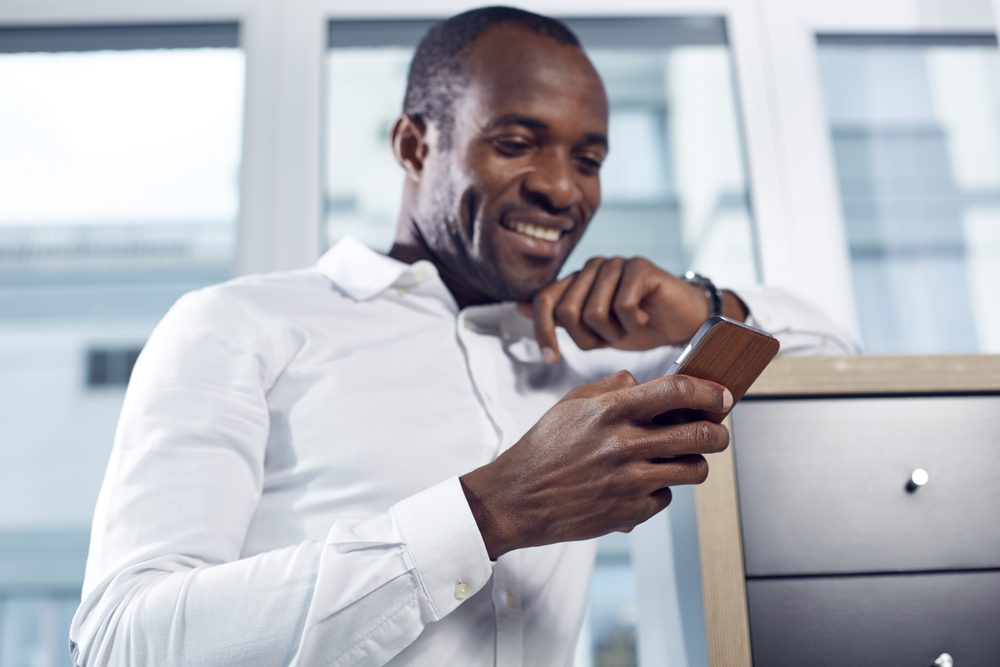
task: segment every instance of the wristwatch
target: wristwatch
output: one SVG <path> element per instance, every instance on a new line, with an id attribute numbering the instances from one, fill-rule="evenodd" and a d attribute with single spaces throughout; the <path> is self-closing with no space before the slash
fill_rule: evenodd
<path id="1" fill-rule="evenodd" d="M 683 277 L 684 281 L 701 287 L 705 293 L 709 308 L 709 318 L 716 317 L 722 315 L 723 309 L 723 305 L 721 295 L 718 289 L 712 281 L 705 276 L 693 271 L 687 271 Z"/>

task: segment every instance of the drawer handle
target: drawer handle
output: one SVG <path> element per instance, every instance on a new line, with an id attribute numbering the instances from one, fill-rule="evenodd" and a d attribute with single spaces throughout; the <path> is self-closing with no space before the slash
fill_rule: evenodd
<path id="1" fill-rule="evenodd" d="M 934 661 L 933 666 L 936 667 L 954 667 L 954 661 L 951 655 L 947 653 L 943 653 Z"/>
<path id="2" fill-rule="evenodd" d="M 929 474 L 924 468 L 916 468 L 911 473 L 906 485 L 906 490 L 912 493 L 928 483 L 929 479 Z"/>

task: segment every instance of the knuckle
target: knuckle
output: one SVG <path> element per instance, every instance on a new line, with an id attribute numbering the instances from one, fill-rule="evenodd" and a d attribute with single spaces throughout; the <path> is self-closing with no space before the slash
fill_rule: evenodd
<path id="1" fill-rule="evenodd" d="M 593 412 L 600 422 L 607 422 L 617 415 L 617 402 L 612 394 L 606 393 L 593 398 Z"/>
<path id="2" fill-rule="evenodd" d="M 585 262 L 585 268 L 598 268 L 606 261 L 604 257 L 596 256 L 592 257 Z"/>
<path id="3" fill-rule="evenodd" d="M 555 312 L 558 320 L 562 322 L 576 322 L 580 317 L 580 307 L 575 304 L 560 304 L 555 307 Z"/>
<path id="4" fill-rule="evenodd" d="M 608 308 L 602 304 L 598 306 L 588 306 L 583 312 L 582 316 L 585 323 L 592 328 L 600 326 L 607 320 L 608 312 Z"/>
<path id="5" fill-rule="evenodd" d="M 694 440 L 697 451 L 714 451 L 718 438 L 712 426 L 709 422 L 701 421 L 694 424 L 695 431 Z"/>
<path id="6" fill-rule="evenodd" d="M 613 376 L 618 384 L 624 387 L 631 387 L 636 386 L 638 382 L 633 374 L 627 370 L 618 370 Z"/>
<path id="7" fill-rule="evenodd" d="M 620 336 L 615 327 L 609 325 L 608 309 L 605 306 L 600 308 L 590 309 L 585 310 L 583 314 L 583 321 L 590 329 L 600 332 L 605 340 L 612 342 L 620 338 Z"/>
<path id="8" fill-rule="evenodd" d="M 541 291 L 536 294 L 532 301 L 533 305 L 537 308 L 541 307 L 542 308 L 551 307 L 554 301 L 555 296 L 554 293 L 547 289 Z"/>
<path id="9" fill-rule="evenodd" d="M 673 392 L 682 396 L 688 396 L 694 393 L 694 382 L 689 376 L 683 375 L 674 375 L 673 378 Z"/>
<path id="10" fill-rule="evenodd" d="M 603 446 L 604 453 L 609 460 L 615 463 L 621 463 L 628 459 L 628 444 L 626 440 L 616 435 L 611 435 L 604 441 Z M 630 478 L 626 475 L 623 482 L 628 485 Z"/>
<path id="11" fill-rule="evenodd" d="M 621 320 L 631 319 L 639 310 L 639 305 L 635 302 L 624 302 L 617 299 L 613 305 L 614 314 Z"/>

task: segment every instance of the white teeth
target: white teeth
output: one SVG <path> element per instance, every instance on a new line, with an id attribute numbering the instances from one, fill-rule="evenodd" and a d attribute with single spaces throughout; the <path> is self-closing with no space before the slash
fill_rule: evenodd
<path id="1" fill-rule="evenodd" d="M 553 242 L 557 241 L 562 233 L 556 229 L 545 228 L 525 223 L 515 222 L 512 224 L 514 231 L 524 235 L 546 241 Z"/>

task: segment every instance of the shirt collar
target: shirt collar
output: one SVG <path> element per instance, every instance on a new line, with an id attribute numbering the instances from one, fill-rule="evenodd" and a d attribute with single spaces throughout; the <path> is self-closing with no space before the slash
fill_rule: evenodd
<path id="1" fill-rule="evenodd" d="M 410 287 L 439 276 L 436 268 L 430 261 L 422 260 L 409 265 L 375 251 L 349 235 L 343 238 L 326 252 L 319 260 L 318 267 L 336 286 L 357 301 L 367 301 L 389 287 Z M 519 315 L 513 302 L 467 307 L 460 317 L 466 323 L 480 332 L 498 334 L 504 341 L 509 353 L 520 361 L 536 362 L 541 360 L 541 353 L 534 338 L 532 321 Z M 450 303 L 454 303 L 442 282 L 441 289 L 449 298 Z"/>
<path id="2" fill-rule="evenodd" d="M 374 251 L 356 239 L 348 236 L 343 238 L 327 251 L 318 261 L 318 268 L 324 274 L 340 289 L 357 301 L 366 301 L 391 286 L 410 286 L 438 276 L 436 267 L 424 259 L 410 265 Z"/>

